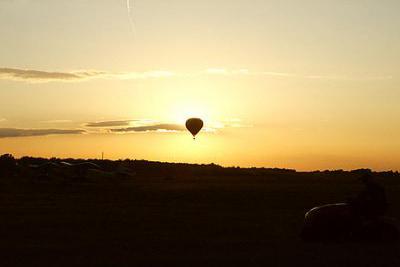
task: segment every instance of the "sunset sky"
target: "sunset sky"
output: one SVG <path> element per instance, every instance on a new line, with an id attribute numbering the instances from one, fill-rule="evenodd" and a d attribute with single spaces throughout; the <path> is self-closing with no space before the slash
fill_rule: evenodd
<path id="1" fill-rule="evenodd" d="M 257 166 L 291 168 L 300 170 L 372 168 L 378 170 L 400 170 L 400 23 L 400 1 L 340 0 L 278 0 L 201 0 L 113 0 L 0 0 L 0 154 L 11 153 L 16 157 L 25 156 L 100 158 L 103 151 L 108 159 L 130 158 L 178 162 L 217 163 L 226 166 Z M 195 141 L 183 127 L 185 119 L 198 116 L 204 120 L 206 126 Z"/>

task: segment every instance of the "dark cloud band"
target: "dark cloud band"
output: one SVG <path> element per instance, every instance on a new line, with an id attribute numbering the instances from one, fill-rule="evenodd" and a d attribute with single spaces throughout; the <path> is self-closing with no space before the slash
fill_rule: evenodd
<path id="1" fill-rule="evenodd" d="M 182 125 L 176 124 L 158 124 L 156 125 L 140 126 L 136 127 L 132 127 L 117 129 L 111 129 L 112 132 L 120 133 L 131 132 L 147 132 L 166 131 L 182 131 L 185 129 Z"/>
<path id="2" fill-rule="evenodd" d="M 110 121 L 94 122 L 90 122 L 84 125 L 87 127 L 116 127 L 125 126 L 129 126 L 130 122 L 135 121 L 133 120 L 121 120 L 119 121 Z"/>
<path id="3" fill-rule="evenodd" d="M 69 81 L 86 79 L 93 78 L 99 76 L 104 75 L 104 72 L 98 71 L 92 71 L 70 72 L 50 72 L 34 70 L 25 69 L 5 68 L 0 68 L 0 78 L 5 78 L 18 80 L 39 81 Z"/>
<path id="4" fill-rule="evenodd" d="M 82 134 L 86 132 L 84 130 L 76 129 L 27 129 L 5 128 L 0 128 L 0 138 L 17 137 L 27 137 L 38 136 L 57 135 L 78 134 Z"/>

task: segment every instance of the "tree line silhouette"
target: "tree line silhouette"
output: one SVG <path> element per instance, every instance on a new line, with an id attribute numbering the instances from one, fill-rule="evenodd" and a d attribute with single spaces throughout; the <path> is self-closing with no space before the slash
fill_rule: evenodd
<path id="1" fill-rule="evenodd" d="M 292 169 L 270 168 L 259 168 L 223 167 L 214 163 L 208 164 L 173 163 L 153 161 L 125 159 L 123 160 L 113 160 L 61 158 L 51 158 L 29 157 L 15 158 L 10 154 L 5 154 L 0 157 L 0 176 L 11 178 L 24 178 L 26 176 L 52 176 L 57 175 L 57 173 L 78 178 L 84 178 L 88 172 L 92 171 L 98 174 L 105 173 L 115 173 L 114 177 L 129 176 L 154 177 L 159 177 L 167 179 L 210 176 L 217 177 L 259 177 L 275 179 L 283 178 L 288 179 L 292 178 L 297 179 L 305 176 L 310 177 L 314 177 L 318 179 L 340 177 L 356 177 L 365 173 L 370 173 L 377 177 L 399 177 L 399 171 L 392 171 L 374 172 L 369 169 L 360 169 L 348 171 L 342 170 L 330 170 L 306 172 L 300 172 Z"/>

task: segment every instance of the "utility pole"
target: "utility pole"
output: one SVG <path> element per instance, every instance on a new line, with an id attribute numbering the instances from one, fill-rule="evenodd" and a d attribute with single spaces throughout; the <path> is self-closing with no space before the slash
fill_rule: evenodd
<path id="1" fill-rule="evenodd" d="M 102 160 L 104 160 L 104 152 L 102 152 Z"/>

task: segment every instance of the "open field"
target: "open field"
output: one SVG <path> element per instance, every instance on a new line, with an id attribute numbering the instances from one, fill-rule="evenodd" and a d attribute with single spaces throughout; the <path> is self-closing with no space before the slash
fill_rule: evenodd
<path id="1" fill-rule="evenodd" d="M 333 176 L 325 179 L 306 174 L 278 178 L 258 176 L 233 176 L 215 177 L 211 176 L 170 178 L 136 176 L 117 183 L 109 182 L 88 182 L 64 183 L 2 180 L 0 184 L 0 262 L 2 266 L 196 266 L 400 266 L 400 244 L 348 243 L 305 243 L 298 237 L 305 211 L 316 205 L 341 201 L 359 189 L 356 179 L 347 177 Z M 400 182 L 397 176 L 384 181 L 390 203 L 390 216 L 400 218 Z"/>

